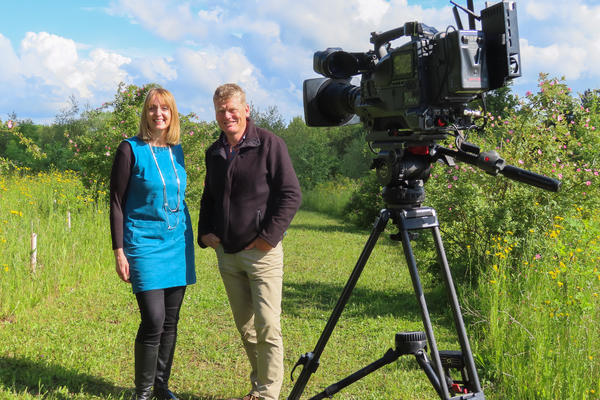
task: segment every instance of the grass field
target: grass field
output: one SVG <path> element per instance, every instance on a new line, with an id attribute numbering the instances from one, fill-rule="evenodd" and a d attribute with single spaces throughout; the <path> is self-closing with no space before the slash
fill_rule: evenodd
<path id="1" fill-rule="evenodd" d="M 0 179 L 0 399 L 128 399 L 133 385 L 133 342 L 139 320 L 137 305 L 128 285 L 119 280 L 114 270 L 106 204 L 97 204 L 72 175 L 60 173 Z M 499 315 L 482 315 L 470 308 L 468 330 L 477 330 L 477 342 L 472 343 L 484 365 L 503 362 L 508 374 L 511 362 L 519 374 L 514 381 L 530 383 L 533 395 L 510 397 L 511 388 L 497 386 L 501 378 L 481 371 L 486 398 L 597 399 L 598 365 L 598 316 L 596 296 L 590 299 L 583 323 L 572 325 L 570 334 L 560 321 L 575 321 L 575 316 L 545 322 L 547 310 L 533 310 L 547 298 L 521 298 L 532 303 L 519 308 L 531 321 L 513 313 L 506 290 L 519 290 L 499 281 L 481 288 L 482 304 L 493 300 Z M 285 269 L 282 324 L 285 348 L 285 379 L 281 398 L 287 397 L 293 385 L 289 378 L 291 369 L 301 354 L 312 351 L 369 235 L 367 231 L 355 229 L 339 219 L 313 212 L 299 211 L 284 241 Z M 322 356 L 320 366 L 307 385 L 303 398 L 309 397 L 382 356 L 393 345 L 395 332 L 423 330 L 411 282 L 403 262 L 402 247 L 383 234 Z M 213 400 L 246 394 L 249 369 L 231 315 L 212 250 L 196 249 L 198 283 L 188 288 L 182 310 L 171 387 L 182 399 Z M 433 399 L 437 397 L 413 358 L 404 357 L 341 391 L 335 399 Z M 425 273 L 423 278 L 439 349 L 457 349 L 444 294 L 435 278 Z M 579 382 L 568 382 L 574 396 L 566 396 L 550 384 L 546 393 L 534 388 L 552 381 L 552 372 L 572 380 L 569 370 L 580 366 Z M 30 267 L 30 238 L 32 231 L 38 233 L 36 273 Z M 528 365 L 529 359 L 518 343 L 531 344 L 541 364 Z M 598 287 L 597 272 L 586 277 L 592 291 Z M 561 357 L 568 357 L 570 349 L 582 353 L 561 365 Z M 529 285 L 544 283 L 533 275 Z M 493 343 L 486 342 L 483 333 L 494 336 Z M 520 332 L 519 343 L 511 341 L 515 332 Z M 587 326 L 587 332 L 576 332 L 579 326 Z M 486 322 L 486 330 L 472 324 Z M 545 332 L 535 332 L 536 322 Z M 71 216 L 71 226 L 66 225 L 68 212 Z M 541 376 L 528 376 L 528 369 Z M 198 211 L 192 204 L 193 220 Z"/>
<path id="2" fill-rule="evenodd" d="M 110 246 L 107 210 L 67 191 L 76 183 L 63 176 L 54 175 L 41 187 L 25 180 L 10 201 L 6 189 L 2 204 L 2 214 L 10 219 L 3 222 L 4 254 L 1 274 L 2 308 L 0 323 L 0 398 L 101 399 L 125 398 L 133 384 L 133 341 L 139 319 L 136 303 L 129 286 L 117 278 Z M 316 213 L 299 212 L 284 241 L 286 258 L 283 312 L 286 375 L 282 397 L 291 391 L 290 370 L 302 353 L 312 351 L 363 246 L 368 234 Z M 409 277 L 403 266 L 401 248 L 383 237 L 366 268 L 342 317 L 323 354 L 320 367 L 307 386 L 305 393 L 313 394 L 380 357 L 392 346 L 396 331 L 422 330 Z M 233 323 L 212 250 L 196 249 L 198 283 L 189 287 L 182 310 L 179 340 L 173 369 L 172 388 L 185 399 L 219 399 L 245 394 L 248 389 L 247 377 L 249 370 Z M 414 360 L 405 358 L 371 375 L 339 393 L 341 398 L 387 399 L 400 397 L 410 399 L 431 398 L 433 392 Z M 447 348 L 453 340 L 445 327 L 450 323 L 436 301 L 431 304 L 441 348 Z M 38 232 L 37 273 L 31 273 L 29 262 L 29 236 L 32 229 Z M 73 211 L 71 229 L 66 225 L 66 211 L 80 202 L 79 211 Z M 63 204 L 53 202 L 52 195 L 65 199 Z M 39 192 L 53 187 L 49 194 Z"/>

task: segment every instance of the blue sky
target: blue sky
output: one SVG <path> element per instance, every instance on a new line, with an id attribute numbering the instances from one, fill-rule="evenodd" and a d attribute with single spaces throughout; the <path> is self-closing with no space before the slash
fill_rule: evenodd
<path id="1" fill-rule="evenodd" d="M 249 100 L 261 110 L 275 105 L 286 120 L 302 114 L 302 81 L 317 76 L 312 70 L 312 56 L 315 51 L 341 46 L 344 50 L 362 52 L 370 50 L 370 32 L 390 30 L 414 19 L 441 30 L 454 23 L 449 1 L 433 0 L 219 0 L 106 0 L 66 0 L 51 2 L 39 0 L 3 1 L 3 17 L 0 26 L 0 120 L 6 120 L 13 111 L 22 119 L 28 118 L 40 123 L 52 123 L 56 115 L 68 106 L 71 95 L 83 106 L 96 107 L 112 99 L 120 82 L 138 84 L 157 83 L 173 92 L 181 113 L 196 112 L 203 120 L 213 120 L 212 93 L 219 84 L 232 81 L 241 84 L 247 91 Z M 530 90 L 535 92 L 538 73 L 546 72 L 555 77 L 565 76 L 567 84 L 577 93 L 589 88 L 600 88 L 600 0 L 520 0 L 517 4 L 523 76 L 514 81 L 514 90 L 521 95 Z M 483 1 L 475 0 L 475 8 L 478 13 L 484 6 Z"/>

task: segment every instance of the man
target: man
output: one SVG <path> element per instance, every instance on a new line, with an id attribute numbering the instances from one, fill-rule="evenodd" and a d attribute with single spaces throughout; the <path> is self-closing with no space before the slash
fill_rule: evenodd
<path id="1" fill-rule="evenodd" d="M 244 91 L 237 84 L 225 84 L 216 89 L 213 98 L 217 122 L 222 131 L 220 136 L 206 151 L 206 175 L 198 226 L 198 243 L 202 248 L 211 247 L 216 251 L 220 273 L 227 293 L 235 322 L 251 365 L 251 390 L 242 400 L 278 400 L 283 378 L 283 345 L 280 324 L 283 266 L 282 238 L 301 202 L 301 191 L 284 141 L 267 130 L 256 127 L 250 117 Z"/>

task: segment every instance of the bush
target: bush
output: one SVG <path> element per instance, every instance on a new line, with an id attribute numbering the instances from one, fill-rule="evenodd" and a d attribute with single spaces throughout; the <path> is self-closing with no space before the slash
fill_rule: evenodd
<path id="1" fill-rule="evenodd" d="M 597 92 L 589 92 L 584 99 L 574 99 L 565 84 L 556 79 L 549 79 L 541 74 L 538 94 L 529 93 L 520 102 L 520 109 L 505 108 L 504 115 L 487 115 L 488 123 L 482 135 L 468 138 L 483 150 L 497 150 L 507 163 L 558 179 L 563 183 L 559 193 L 552 193 L 511 180 L 502 176 L 492 177 L 476 167 L 459 163 L 452 167 L 436 164 L 426 185 L 426 204 L 437 210 L 445 241 L 450 264 L 463 273 L 472 272 L 472 278 L 489 264 L 489 256 L 493 251 L 492 237 L 511 232 L 516 239 L 516 251 L 511 254 L 516 260 L 527 245 L 527 234 L 530 230 L 539 231 L 551 224 L 555 215 L 566 217 L 574 214 L 580 209 L 598 209 L 598 175 L 600 168 L 597 152 L 600 139 L 596 131 L 600 116 L 597 111 L 600 103 Z M 365 180 L 351 201 L 348 210 L 358 224 L 368 226 L 383 205 L 378 196 L 379 191 L 373 176 Z"/>

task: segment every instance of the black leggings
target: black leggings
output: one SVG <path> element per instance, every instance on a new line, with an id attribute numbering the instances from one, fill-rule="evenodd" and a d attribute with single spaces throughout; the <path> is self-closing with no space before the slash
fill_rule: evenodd
<path id="1" fill-rule="evenodd" d="M 136 338 L 137 342 L 150 345 L 159 345 L 162 335 L 176 335 L 180 309 L 185 294 L 186 286 L 175 287 L 145 291 L 136 294 L 141 316 L 141 320 Z"/>

